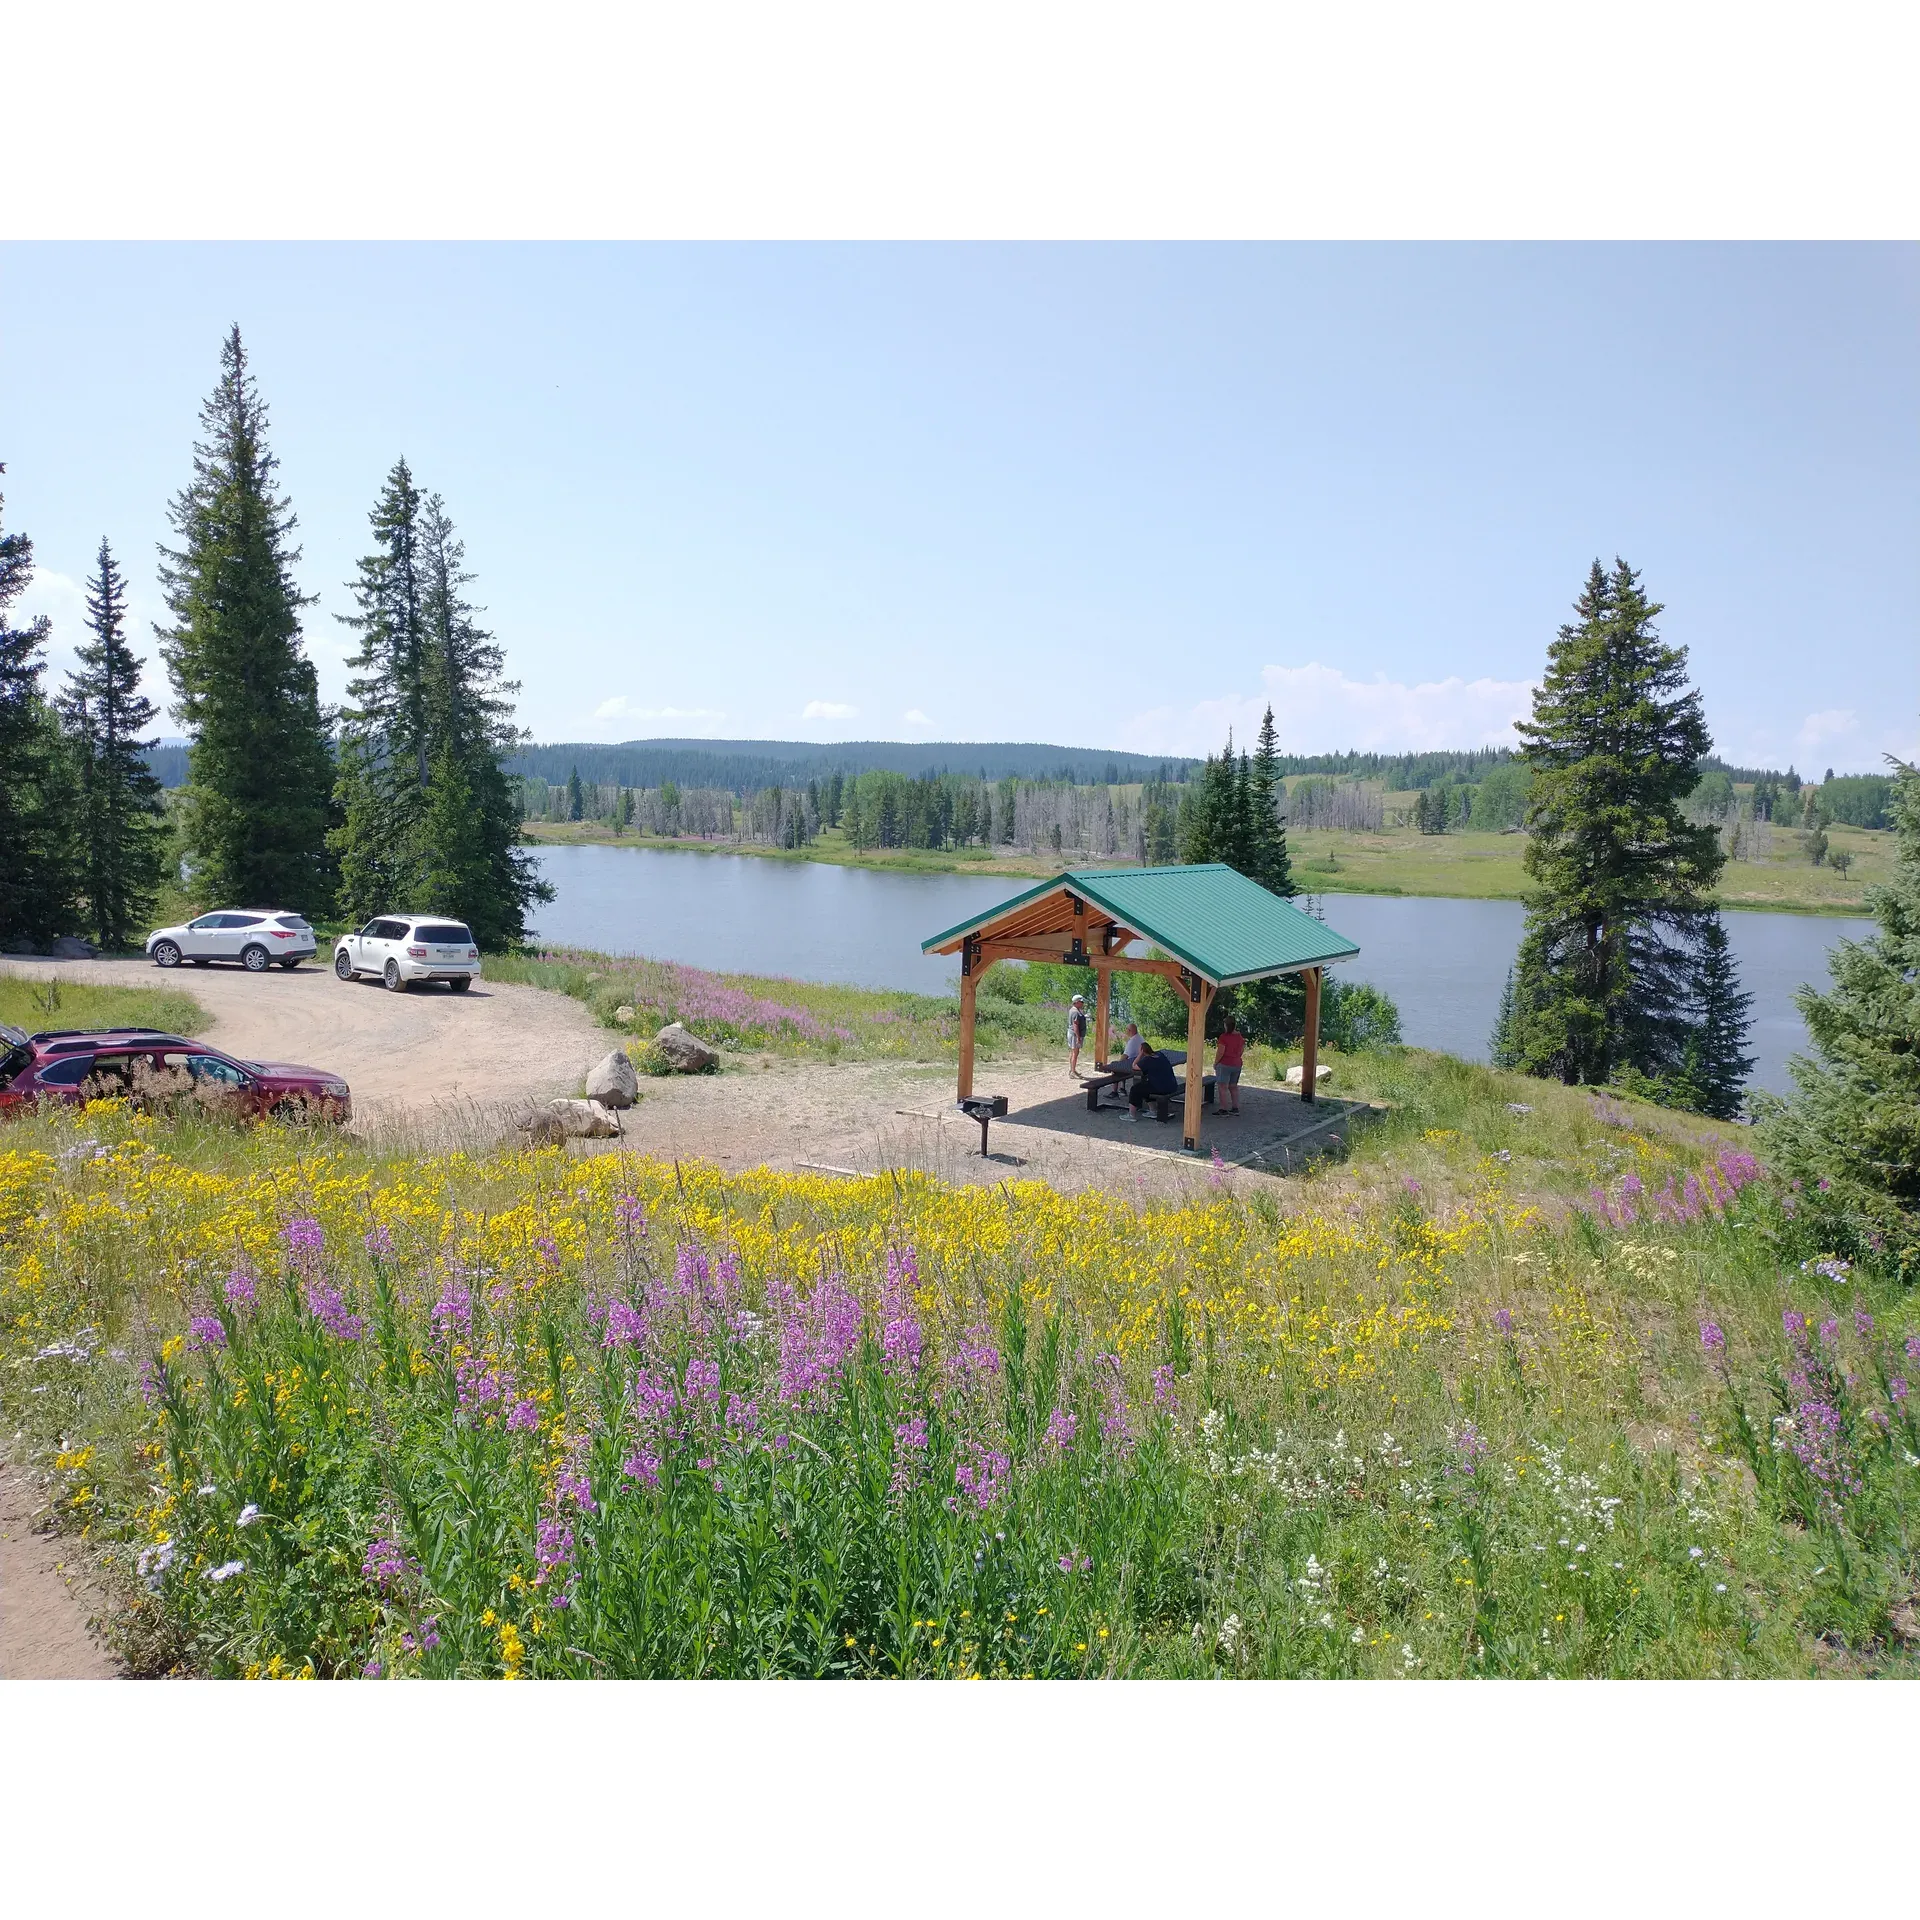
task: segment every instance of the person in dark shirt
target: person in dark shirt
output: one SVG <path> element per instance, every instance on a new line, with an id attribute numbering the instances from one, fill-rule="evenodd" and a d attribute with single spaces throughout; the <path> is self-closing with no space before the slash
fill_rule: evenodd
<path id="1" fill-rule="evenodd" d="M 1144 1043 L 1138 1059 L 1138 1071 L 1129 1090 L 1128 1096 L 1132 1120 L 1137 1123 L 1147 1100 L 1157 1096 L 1177 1097 L 1180 1091 L 1173 1067 L 1164 1052 Z"/>

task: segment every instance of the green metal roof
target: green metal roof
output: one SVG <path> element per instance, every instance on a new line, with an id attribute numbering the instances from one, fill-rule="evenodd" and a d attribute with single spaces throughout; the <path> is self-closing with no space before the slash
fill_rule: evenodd
<path id="1" fill-rule="evenodd" d="M 1360 950 L 1358 945 L 1224 864 L 1107 870 L 1070 870 L 922 942 L 924 951 L 934 951 L 992 924 L 1007 914 L 1066 887 L 1218 986 L 1353 958 Z"/>

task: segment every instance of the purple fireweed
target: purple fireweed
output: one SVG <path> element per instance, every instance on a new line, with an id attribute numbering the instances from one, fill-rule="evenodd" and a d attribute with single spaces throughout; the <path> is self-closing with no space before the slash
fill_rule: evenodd
<path id="1" fill-rule="evenodd" d="M 993 1505 L 1011 1468 L 1011 1460 L 1007 1454 L 974 1442 L 970 1444 L 971 1457 L 955 1466 L 955 1484 L 982 1512 Z"/>
<path id="2" fill-rule="evenodd" d="M 1839 1331 L 1839 1321 L 1834 1318 L 1829 1318 L 1819 1323 L 1818 1336 L 1823 1345 L 1831 1347 L 1836 1343 Z"/>
<path id="3" fill-rule="evenodd" d="M 644 1344 L 648 1330 L 647 1317 L 643 1311 L 616 1297 L 608 1301 L 605 1318 L 606 1324 L 602 1344 L 609 1348 L 626 1345 L 636 1346 Z"/>
<path id="4" fill-rule="evenodd" d="M 1906 1337 L 1904 1344 L 1904 1352 L 1909 1360 L 1916 1363 L 1920 1363 L 1920 1334 L 1909 1333 Z"/>
<path id="5" fill-rule="evenodd" d="M 1170 1363 L 1154 1369 L 1151 1377 L 1152 1397 L 1155 1406 L 1169 1413 L 1178 1413 L 1178 1405 L 1174 1369 Z"/>
<path id="6" fill-rule="evenodd" d="M 1908 1383 L 1904 1377 L 1896 1376 L 1889 1381 L 1889 1394 L 1896 1404 L 1902 1403 L 1906 1400 L 1908 1393 Z"/>
<path id="7" fill-rule="evenodd" d="M 377 1256 L 390 1255 L 393 1251 L 393 1241 L 389 1228 L 384 1224 L 378 1224 L 363 1236 L 363 1244 L 368 1251 Z"/>
<path id="8" fill-rule="evenodd" d="M 189 1329 L 198 1345 L 206 1349 L 224 1349 L 228 1344 L 225 1330 L 220 1320 L 212 1315 L 198 1315 L 190 1319 Z"/>
<path id="9" fill-rule="evenodd" d="M 421 1619 L 418 1639 L 411 1631 L 402 1631 L 402 1647 L 405 1652 L 416 1654 L 437 1649 L 441 1644 L 441 1638 L 437 1631 L 437 1616 L 427 1615 Z"/>
<path id="10" fill-rule="evenodd" d="M 256 1305 L 257 1295 L 255 1278 L 251 1270 L 244 1266 L 236 1268 L 229 1273 L 223 1284 L 223 1290 L 228 1304 L 237 1311 L 251 1309 Z"/>
<path id="11" fill-rule="evenodd" d="M 1706 1320 L 1700 1324 L 1700 1337 L 1703 1348 L 1709 1352 L 1720 1352 L 1724 1350 L 1726 1342 L 1723 1330 L 1713 1321 Z"/>
<path id="12" fill-rule="evenodd" d="M 429 1312 L 441 1336 L 450 1342 L 471 1338 L 472 1302 L 470 1294 L 456 1277 L 448 1275 L 440 1297 Z"/>
<path id="13" fill-rule="evenodd" d="M 663 1384 L 643 1368 L 635 1377 L 633 1397 L 636 1418 L 643 1424 L 651 1426 L 665 1422 L 676 1406 L 676 1395 L 670 1378 Z"/>
<path id="14" fill-rule="evenodd" d="M 659 1453 L 643 1444 L 637 1446 L 622 1464 L 622 1473 L 650 1491 L 658 1489 L 661 1462 Z"/>
<path id="15" fill-rule="evenodd" d="M 741 1438 L 750 1438 L 759 1432 L 759 1413 L 756 1401 L 743 1401 L 738 1392 L 730 1392 L 725 1418 L 726 1427 Z"/>
<path id="16" fill-rule="evenodd" d="M 617 1197 L 614 1206 L 615 1215 L 623 1227 L 642 1237 L 647 1234 L 647 1217 L 644 1204 L 637 1195 L 626 1193 Z"/>
<path id="17" fill-rule="evenodd" d="M 1071 1449 L 1077 1434 L 1079 1421 L 1076 1415 L 1057 1407 L 1051 1413 L 1043 1439 L 1045 1444 L 1054 1450 L 1063 1453 Z"/>
<path id="18" fill-rule="evenodd" d="M 703 1399 L 717 1404 L 720 1374 L 718 1363 L 710 1360 L 704 1360 L 696 1356 L 689 1360 L 685 1373 L 684 1396 L 687 1405 Z"/>
<path id="19" fill-rule="evenodd" d="M 312 1217 L 300 1216 L 290 1220 L 282 1231 L 281 1237 L 288 1252 L 297 1263 L 311 1261 L 324 1250 L 324 1232 L 319 1222 Z"/>
<path id="20" fill-rule="evenodd" d="M 947 1376 L 957 1386 L 964 1389 L 976 1383 L 998 1378 L 1002 1370 L 1002 1357 L 985 1326 L 977 1325 L 963 1331 L 946 1363 Z"/>
<path id="21" fill-rule="evenodd" d="M 359 1341 L 366 1333 L 366 1321 L 346 1309 L 339 1289 L 315 1279 L 307 1282 L 303 1289 L 306 1306 L 310 1314 L 336 1338 L 346 1341 Z"/>
<path id="22" fill-rule="evenodd" d="M 1135 1438 L 1120 1359 L 1113 1353 L 1096 1357 L 1095 1365 L 1099 1370 L 1106 1407 L 1100 1421 L 1101 1433 L 1107 1446 L 1123 1458 L 1131 1453 Z"/>
<path id="23" fill-rule="evenodd" d="M 535 1558 L 539 1569 L 532 1584 L 537 1587 L 553 1585 L 549 1603 L 556 1608 L 564 1607 L 569 1596 L 559 1590 L 559 1581 L 567 1575 L 573 1563 L 575 1540 L 573 1525 L 557 1518 L 547 1518 L 538 1523 Z"/>
<path id="24" fill-rule="evenodd" d="M 583 1512 L 591 1514 L 597 1510 L 591 1487 L 590 1479 L 577 1463 L 576 1458 L 571 1457 L 562 1463 L 556 1474 L 555 1487 L 556 1498 L 570 1500 Z"/>
<path id="25" fill-rule="evenodd" d="M 825 1394 L 838 1384 L 843 1369 L 858 1347 L 861 1323 L 860 1303 L 837 1278 L 824 1278 L 805 1301 L 795 1305 L 789 1292 L 782 1303 L 787 1309 L 781 1317 L 779 1396 L 783 1403 Z"/>
<path id="26" fill-rule="evenodd" d="M 1783 1330 L 1790 1339 L 1798 1343 L 1803 1340 L 1807 1325 L 1805 1317 L 1794 1309 L 1784 1309 L 1782 1313 Z"/>
<path id="27" fill-rule="evenodd" d="M 893 1467 L 889 1489 L 890 1496 L 896 1499 L 904 1498 L 918 1482 L 929 1446 L 929 1438 L 925 1416 L 915 1415 L 893 1428 Z"/>
<path id="28" fill-rule="evenodd" d="M 505 1423 L 508 1431 L 532 1431 L 537 1429 L 539 1420 L 537 1404 L 530 1398 L 520 1398 L 509 1410 Z"/>
<path id="29" fill-rule="evenodd" d="M 1853 1321 L 1856 1334 L 1862 1338 L 1866 1338 L 1872 1334 L 1875 1324 L 1872 1314 L 1863 1309 L 1857 1308 L 1853 1312 Z"/>
<path id="30" fill-rule="evenodd" d="M 924 1346 L 923 1333 L 914 1310 L 913 1295 L 918 1285 L 917 1259 L 911 1247 L 889 1249 L 881 1303 L 881 1340 L 883 1372 L 896 1377 L 916 1373 L 921 1360 Z"/>
<path id="31" fill-rule="evenodd" d="M 1455 1446 L 1459 1459 L 1458 1470 L 1470 1477 L 1475 1475 L 1478 1462 L 1490 1452 L 1489 1445 L 1472 1422 L 1463 1422 L 1455 1437 Z"/>
<path id="32" fill-rule="evenodd" d="M 396 1538 L 389 1534 L 380 1534 L 370 1542 L 363 1560 L 363 1573 L 384 1596 L 407 1584 L 418 1571 L 418 1565 L 406 1553 Z"/>
<path id="33" fill-rule="evenodd" d="M 1496 1309 L 1492 1317 L 1493 1323 L 1497 1331 L 1504 1336 L 1511 1337 L 1513 1330 L 1513 1323 L 1511 1311 L 1504 1307 Z"/>

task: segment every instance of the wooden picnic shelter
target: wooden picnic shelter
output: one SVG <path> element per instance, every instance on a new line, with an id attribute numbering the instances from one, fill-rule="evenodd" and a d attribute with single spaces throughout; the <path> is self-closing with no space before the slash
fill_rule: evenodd
<path id="1" fill-rule="evenodd" d="M 1189 1150 L 1200 1144 L 1206 1017 L 1215 994 L 1224 987 L 1294 973 L 1305 975 L 1306 1004 L 1301 1099 L 1314 1101 L 1322 969 L 1359 953 L 1356 944 L 1225 864 L 1201 864 L 1166 867 L 1069 870 L 924 941 L 923 952 L 959 955 L 961 1017 L 957 1098 L 972 1098 L 977 995 L 980 977 L 1002 959 L 1090 967 L 1096 975 L 1093 1057 L 1103 1068 L 1108 1058 L 1112 981 L 1115 971 L 1158 974 L 1179 989 L 1188 1005 L 1183 1141 Z M 1142 941 L 1158 953 L 1128 951 Z"/>

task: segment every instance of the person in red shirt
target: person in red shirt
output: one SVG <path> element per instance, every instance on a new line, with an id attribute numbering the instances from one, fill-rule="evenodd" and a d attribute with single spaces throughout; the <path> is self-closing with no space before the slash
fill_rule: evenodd
<path id="1" fill-rule="evenodd" d="M 1215 1044 L 1216 1110 L 1224 1115 L 1240 1113 L 1239 1092 L 1246 1041 L 1233 1016 L 1228 1016 Z"/>

